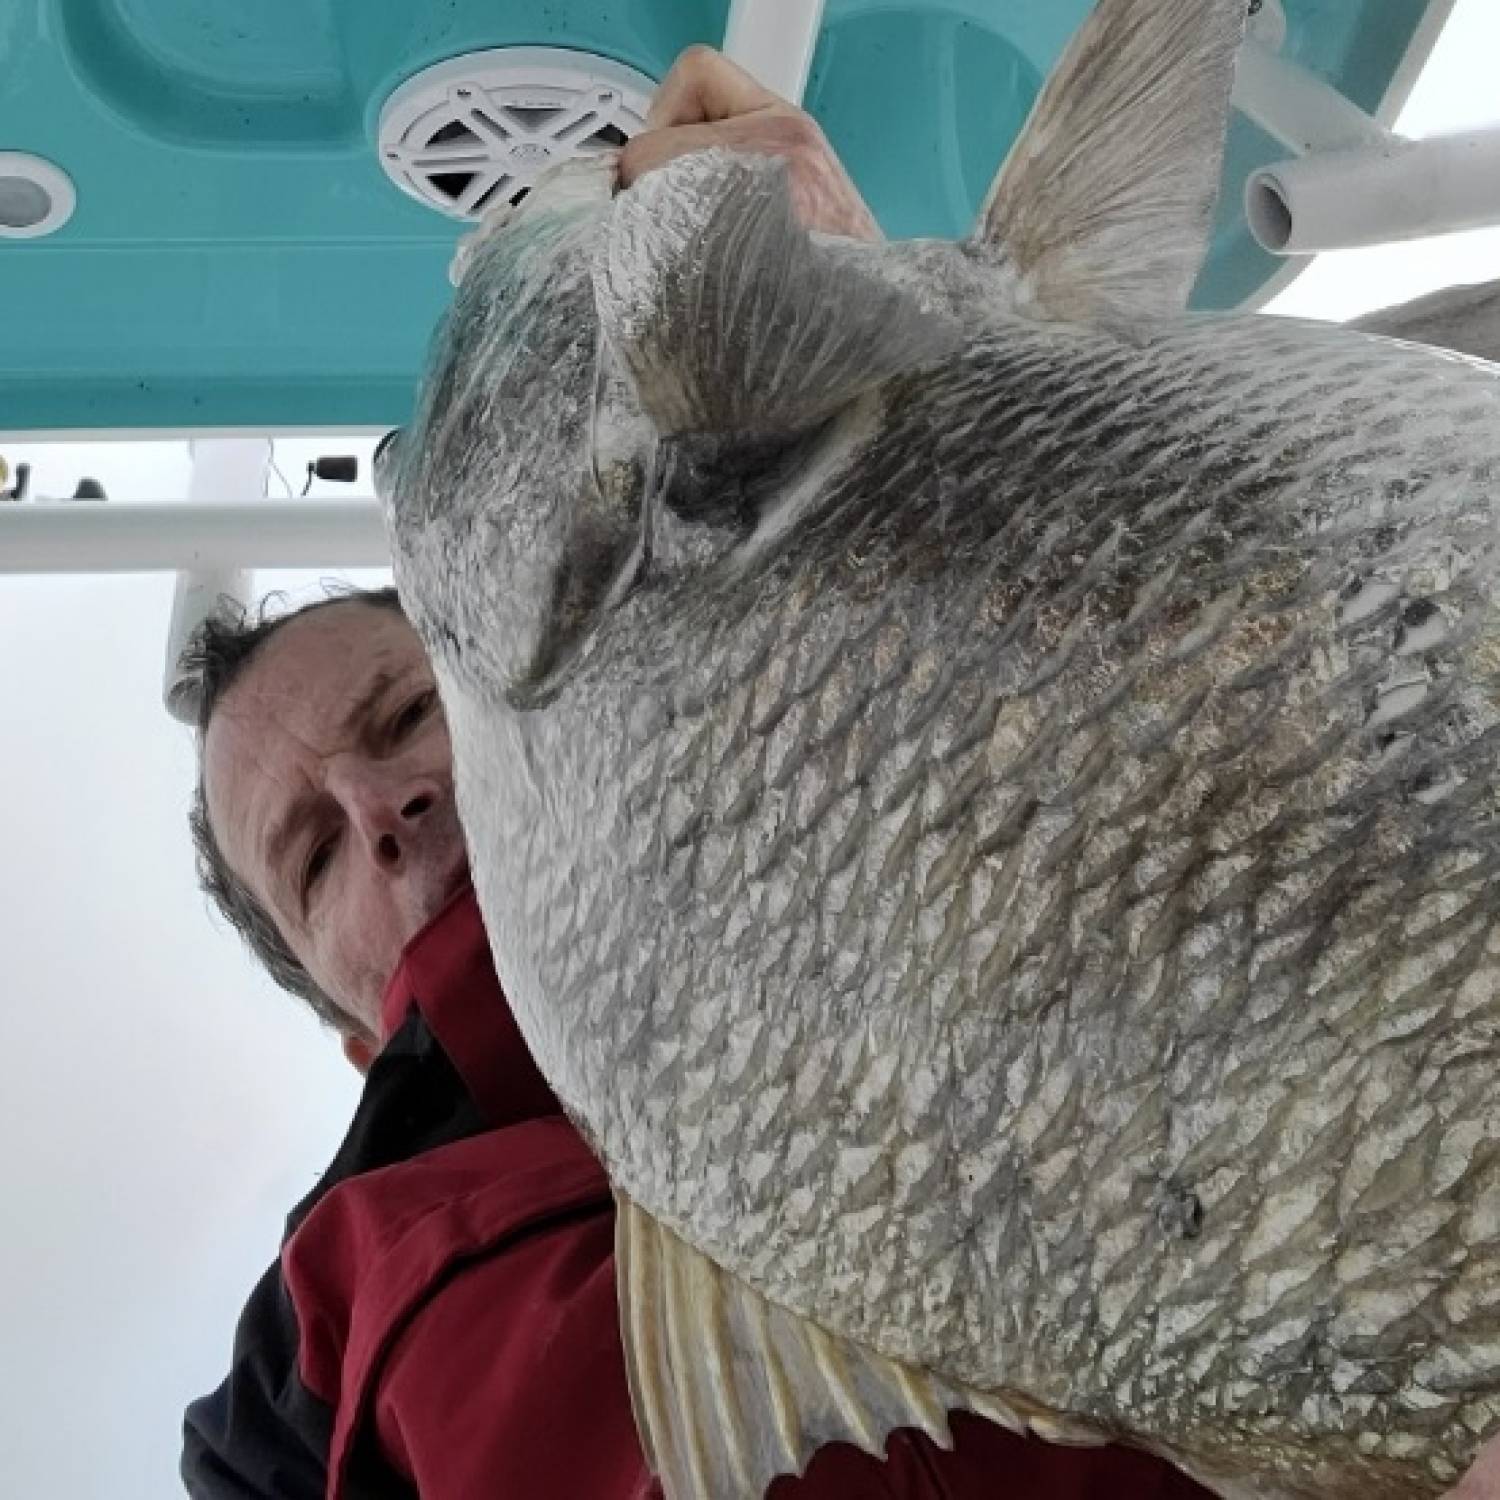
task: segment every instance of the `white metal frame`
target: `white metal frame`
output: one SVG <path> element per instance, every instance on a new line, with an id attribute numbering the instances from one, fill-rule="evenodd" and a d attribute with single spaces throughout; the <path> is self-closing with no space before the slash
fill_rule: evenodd
<path id="1" fill-rule="evenodd" d="M 1296 154 L 1307 154 L 1316 144 L 1325 151 L 1348 140 L 1328 139 L 1298 141 L 1290 125 L 1307 122 L 1308 87 L 1319 93 L 1334 95 L 1344 103 L 1339 130 L 1348 125 L 1351 110 L 1383 133 L 1389 132 L 1409 99 L 1457 5 L 1457 0 L 1441 0 L 1426 9 L 1406 54 L 1374 116 L 1366 116 L 1342 96 L 1313 76 L 1278 57 L 1288 31 L 1281 0 L 1264 0 L 1259 12 L 1251 21 L 1246 49 L 1258 46 L 1274 55 L 1282 66 L 1272 71 L 1258 66 L 1253 54 L 1248 68 L 1242 51 L 1234 98 L 1235 106 Z M 1242 306 L 1243 311 L 1258 311 L 1288 287 L 1306 264 L 1309 256 L 1287 254 L 1285 269 L 1271 277 Z"/>
<path id="2" fill-rule="evenodd" d="M 0 571 L 11 574 L 148 572 L 233 569 L 389 566 L 389 559 L 379 507 L 371 501 L 327 500 L 202 501 L 21 503 L 0 506 L 0 548 L 4 548 Z"/>
<path id="3" fill-rule="evenodd" d="M 1263 248 L 1277 254 L 1301 256 L 1481 227 L 1500 222 L 1500 127 L 1416 141 L 1396 135 L 1385 122 L 1367 114 L 1330 85 L 1278 53 L 1284 27 L 1273 24 L 1249 35 L 1238 60 L 1235 101 L 1243 113 L 1297 156 L 1252 174 L 1244 190 L 1247 225 Z"/>
<path id="4" fill-rule="evenodd" d="M 1238 57 L 1234 101 L 1241 112 L 1268 134 L 1298 155 L 1345 148 L 1388 139 L 1388 130 L 1325 81 L 1282 55 L 1254 35 L 1247 38 Z"/>
<path id="5" fill-rule="evenodd" d="M 825 0 L 731 0 L 723 51 L 768 89 L 799 105 L 804 96 L 824 12 Z"/>
<path id="6" fill-rule="evenodd" d="M 1365 247 L 1486 227 L 1500 222 L 1500 127 L 1412 141 L 1383 131 L 1334 150 L 1321 151 L 1253 173 L 1245 187 L 1245 213 L 1253 234 L 1264 248 L 1277 254 L 1302 255 Z"/>
<path id="7" fill-rule="evenodd" d="M 259 437 L 271 440 L 340 437 L 382 437 L 389 429 L 386 425 L 342 426 L 311 425 L 278 427 L 273 430 L 250 427 L 76 428 L 0 429 L 0 442 L 36 444 L 54 443 L 125 442 L 149 443 L 211 439 Z"/>

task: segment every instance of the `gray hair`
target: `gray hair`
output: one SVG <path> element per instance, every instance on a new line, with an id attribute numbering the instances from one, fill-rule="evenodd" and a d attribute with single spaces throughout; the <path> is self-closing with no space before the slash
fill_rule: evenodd
<path id="1" fill-rule="evenodd" d="M 271 613 L 282 597 L 272 594 L 252 609 L 225 610 L 209 617 L 193 636 L 183 654 L 182 665 L 197 696 L 198 773 L 188 820 L 200 887 L 278 985 L 306 1002 L 323 1023 L 347 1035 L 355 1026 L 351 1018 L 314 981 L 281 934 L 273 918 L 231 868 L 221 848 L 209 818 L 204 785 L 203 747 L 214 708 L 265 644 L 290 621 L 335 605 L 356 602 L 402 614 L 395 588 L 365 589 L 335 585 L 326 587 L 326 597 L 294 610 Z"/>

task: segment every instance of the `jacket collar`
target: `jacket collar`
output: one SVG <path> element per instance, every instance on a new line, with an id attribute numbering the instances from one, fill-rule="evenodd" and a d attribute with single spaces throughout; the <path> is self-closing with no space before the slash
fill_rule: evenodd
<path id="1" fill-rule="evenodd" d="M 490 1125 L 499 1127 L 561 1112 L 560 1106 L 533 1062 L 497 976 L 473 888 L 467 885 L 409 942 L 385 992 L 382 1007 L 383 1041 L 389 1041 L 415 1007 L 453 1064 Z"/>

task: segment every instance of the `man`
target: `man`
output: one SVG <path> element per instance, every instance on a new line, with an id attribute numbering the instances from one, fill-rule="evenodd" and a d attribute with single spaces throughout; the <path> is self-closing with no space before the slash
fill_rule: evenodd
<path id="1" fill-rule="evenodd" d="M 421 1496 L 428 1500 L 479 1500 L 487 1495 L 619 1500 L 654 1495 L 632 1424 L 618 1339 L 612 1264 L 612 1209 L 604 1181 L 532 1066 L 499 991 L 471 891 L 454 807 L 449 744 L 423 648 L 389 592 L 321 604 L 261 630 L 211 629 L 200 647 L 206 706 L 197 837 L 209 886 L 282 981 L 306 996 L 341 1030 L 346 1055 L 367 1074 L 367 1088 L 348 1138 L 324 1181 L 293 1215 L 281 1265 L 259 1287 L 241 1324 L 232 1374 L 220 1392 L 189 1410 L 184 1475 L 195 1496 Z M 956 1456 L 902 1436 L 885 1468 L 849 1449 L 820 1454 L 806 1480 L 779 1484 L 776 1497 L 997 1495 L 1185 1497 L 1202 1493 L 1143 1455 L 1049 1449 L 976 1422 L 961 1422 Z"/>
<path id="2" fill-rule="evenodd" d="M 618 1336 L 608 1186 L 532 1064 L 498 986 L 473 897 L 453 797 L 451 753 L 429 665 L 391 590 L 325 602 L 268 625 L 211 626 L 199 642 L 201 775 L 193 826 L 206 888 L 282 985 L 305 998 L 338 1032 L 367 1085 L 349 1134 L 322 1182 L 291 1216 L 281 1258 L 256 1289 L 240 1324 L 229 1379 L 188 1411 L 183 1476 L 193 1496 L 299 1500 L 420 1495 L 425 1500 L 644 1500 L 656 1494 L 632 1422 Z M 822 1451 L 802 1479 L 777 1482 L 774 1499 L 1031 1497 L 1163 1500 L 1206 1493 L 1153 1458 L 1119 1449 L 1057 1449 L 960 1416 L 951 1455 L 908 1433 L 893 1436 L 885 1464 L 843 1446 Z M 688 54 L 664 83 L 648 134 L 625 152 L 626 182 L 682 151 L 717 143 L 784 154 L 803 221 L 841 233 L 874 233 L 868 213 L 810 122 L 711 53 Z"/>

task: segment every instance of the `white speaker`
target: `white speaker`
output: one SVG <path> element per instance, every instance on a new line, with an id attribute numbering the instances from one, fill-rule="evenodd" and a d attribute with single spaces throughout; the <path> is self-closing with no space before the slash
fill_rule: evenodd
<path id="1" fill-rule="evenodd" d="M 587 52 L 550 48 L 518 47 L 482 51 L 447 60 L 413 76 L 394 91 L 382 109 L 378 132 L 380 159 L 385 172 L 404 192 L 449 216 L 473 221 L 505 202 L 518 203 L 545 168 L 568 158 L 615 148 L 641 130 L 655 84 L 649 77 L 627 66 Z"/>

